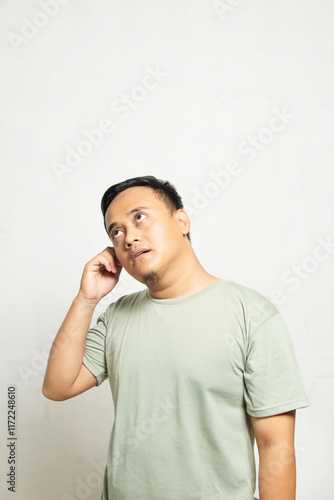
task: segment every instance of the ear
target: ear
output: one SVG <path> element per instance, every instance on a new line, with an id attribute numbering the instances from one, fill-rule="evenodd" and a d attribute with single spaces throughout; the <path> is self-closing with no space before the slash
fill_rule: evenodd
<path id="1" fill-rule="evenodd" d="M 179 209 L 175 214 L 176 219 L 178 223 L 182 233 L 186 236 L 189 233 L 191 225 L 190 220 L 187 214 L 183 209 Z"/>

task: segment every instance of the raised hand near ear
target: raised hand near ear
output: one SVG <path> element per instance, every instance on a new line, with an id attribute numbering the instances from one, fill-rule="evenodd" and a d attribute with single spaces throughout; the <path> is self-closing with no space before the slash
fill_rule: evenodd
<path id="1" fill-rule="evenodd" d="M 84 269 L 78 294 L 78 296 L 89 303 L 96 304 L 106 295 L 111 292 L 118 282 L 122 267 L 122 266 L 117 258 L 113 247 L 106 247 L 102 252 L 97 255 L 86 264 Z"/>

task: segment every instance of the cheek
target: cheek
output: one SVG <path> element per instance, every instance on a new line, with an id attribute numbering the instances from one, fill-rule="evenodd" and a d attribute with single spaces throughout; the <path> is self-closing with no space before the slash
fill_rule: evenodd
<path id="1" fill-rule="evenodd" d="M 123 266 L 126 259 L 128 253 L 123 250 L 122 252 L 119 247 L 121 246 L 118 244 L 117 243 L 114 247 L 116 256 L 119 261 Z"/>
<path id="2" fill-rule="evenodd" d="M 152 247 L 158 251 L 158 253 L 165 255 L 167 253 L 169 253 L 169 248 L 172 246 L 173 242 L 172 244 L 173 239 L 168 231 L 162 231 L 158 230 L 154 236 L 154 241 L 152 241 Z"/>
<path id="3" fill-rule="evenodd" d="M 173 225 L 168 225 L 159 235 L 158 237 L 161 243 L 162 244 L 169 247 L 172 252 L 173 248 L 178 245 L 178 243 L 179 233 Z"/>
<path id="4" fill-rule="evenodd" d="M 175 240 L 176 236 L 175 231 L 175 226 L 172 224 L 170 220 L 164 220 L 164 221 L 151 227 L 151 233 L 154 237 L 156 241 L 161 242 L 169 242 L 173 240 Z"/>
<path id="5" fill-rule="evenodd" d="M 119 252 L 115 252 L 116 254 L 116 256 L 121 265 L 124 266 L 125 259 L 124 256 L 120 255 L 120 253 Z"/>

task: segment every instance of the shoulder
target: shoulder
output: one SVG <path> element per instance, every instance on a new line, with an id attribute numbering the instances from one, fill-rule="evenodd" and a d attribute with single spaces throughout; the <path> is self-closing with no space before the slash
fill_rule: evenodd
<path id="1" fill-rule="evenodd" d="M 271 317 L 280 313 L 280 312 L 271 300 L 263 294 L 253 288 L 252 288 L 231 280 L 226 283 L 229 294 L 232 300 L 238 303 L 242 308 L 247 322 L 253 331 L 258 326 Z"/>
<path id="2" fill-rule="evenodd" d="M 109 304 L 105 311 L 105 316 L 107 323 L 110 319 L 112 315 L 113 317 L 115 314 L 125 312 L 131 309 L 131 310 L 138 305 L 142 303 L 146 296 L 146 289 L 124 295 L 120 297 L 115 301 Z"/>

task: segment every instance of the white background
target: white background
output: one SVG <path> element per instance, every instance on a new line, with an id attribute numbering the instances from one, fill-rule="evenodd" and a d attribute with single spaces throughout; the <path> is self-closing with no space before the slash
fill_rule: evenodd
<path id="1" fill-rule="evenodd" d="M 95 467 L 102 469 L 114 416 L 109 382 L 67 402 L 51 402 L 40 392 L 50 345 L 77 292 L 84 264 L 109 244 L 100 213 L 100 199 L 109 185 L 134 176 L 151 174 L 175 183 L 190 213 L 193 246 L 203 266 L 214 275 L 248 286 L 272 299 L 285 318 L 293 340 L 311 407 L 297 411 L 296 445 L 298 468 L 298 500 L 333 499 L 332 466 L 334 458 L 333 395 L 334 350 L 332 313 L 334 256 L 333 205 L 333 23 L 334 5 L 331 0 L 227 1 L 197 0 L 103 0 L 21 1 L 1 0 L 1 197 L 0 246 L 1 261 L 0 470 L 0 499 L 47 500 L 100 499 L 102 477 Z M 7 492 L 7 386 L 17 385 L 17 493 Z M 143 286 L 123 277 L 116 290 L 100 303 L 93 320 L 112 300 Z M 88 146 L 84 131 L 91 132 L 106 118 L 114 123 L 114 132 L 103 134 L 100 144 Z M 153 90 L 145 90 L 143 84 L 149 68 L 165 73 Z M 233 160 L 239 169 L 222 185 L 213 182 L 213 174 L 224 176 Z M 117 107 L 124 93 L 130 95 L 132 107 L 122 114 Z M 66 154 L 77 150 L 76 167 L 68 166 Z M 276 120 L 277 112 L 289 117 Z"/>

